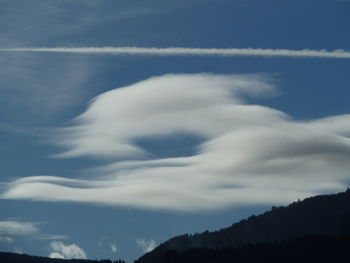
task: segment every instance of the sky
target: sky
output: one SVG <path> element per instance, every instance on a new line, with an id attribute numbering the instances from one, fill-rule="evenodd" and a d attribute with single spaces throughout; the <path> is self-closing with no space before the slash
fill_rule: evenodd
<path id="1" fill-rule="evenodd" d="M 282 205 L 317 194 L 343 191 L 349 186 L 350 128 L 350 86 L 350 36 L 348 32 L 350 21 L 350 1 L 342 0 L 206 0 L 150 1 L 120 0 L 0 0 L 0 250 L 61 258 L 116 259 L 121 258 L 131 262 L 173 236 L 223 228 L 252 214 L 258 214 L 276 205 Z"/>

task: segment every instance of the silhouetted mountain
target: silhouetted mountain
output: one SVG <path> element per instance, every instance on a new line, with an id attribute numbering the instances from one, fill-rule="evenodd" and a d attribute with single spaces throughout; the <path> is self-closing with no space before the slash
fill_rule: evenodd
<path id="1" fill-rule="evenodd" d="M 269 243 L 250 245 L 245 245 L 234 247 L 217 249 L 205 248 L 193 248 L 182 252 L 178 252 L 174 250 L 168 250 L 163 258 L 157 261 L 153 261 L 153 263 L 241 263 L 255 263 L 259 262 L 278 263 L 310 263 L 315 262 L 319 263 L 328 262 L 348 262 L 349 258 L 350 237 L 308 236 L 309 237 L 300 238 L 292 241 L 275 243 Z"/>
<path id="2" fill-rule="evenodd" d="M 136 263 L 152 263 L 161 262 L 169 251 L 178 252 L 182 252 L 194 248 L 201 248 L 218 249 L 241 246 L 247 244 L 255 245 L 262 243 L 270 243 L 290 241 L 299 238 L 309 236 L 321 236 L 337 238 L 343 236 L 350 236 L 350 189 L 345 192 L 337 194 L 325 195 L 308 198 L 302 201 L 295 202 L 286 207 L 274 207 L 269 211 L 257 216 L 252 216 L 229 227 L 215 232 L 205 232 L 193 235 L 184 235 L 172 238 L 159 246 L 136 261 Z"/>
<path id="3" fill-rule="evenodd" d="M 118 260 L 114 261 L 108 260 L 93 260 L 73 259 L 57 259 L 42 257 L 35 256 L 31 256 L 24 254 L 9 253 L 5 252 L 0 252 L 0 262 L 3 263 L 126 263 L 122 260 Z"/>

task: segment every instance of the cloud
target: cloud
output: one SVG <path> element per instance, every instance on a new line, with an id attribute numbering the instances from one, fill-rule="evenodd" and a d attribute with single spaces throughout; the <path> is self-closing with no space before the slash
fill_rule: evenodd
<path id="1" fill-rule="evenodd" d="M 73 2 L 69 0 L 51 1 L 37 1 L 30 3 L 20 0 L 3 3 L 1 11 L 0 24 L 12 26 L 2 27 L 2 35 L 0 42 L 1 46 L 20 43 L 23 45 L 34 43 L 44 43 L 51 42 L 53 38 L 57 41 L 61 42 L 65 42 L 73 37 L 77 37 L 81 39 L 87 40 L 87 35 L 89 35 L 97 29 L 104 29 L 105 31 L 113 25 L 114 27 L 123 28 L 123 21 L 127 22 L 128 20 L 156 14 L 160 12 L 159 8 L 152 7 L 148 4 L 141 3 L 136 6 L 131 3 L 126 3 L 122 4 L 114 1 L 104 1 L 104 2 L 93 0 L 78 0 Z M 45 23 L 40 22 L 45 20 Z"/>
<path id="2" fill-rule="evenodd" d="M 39 233 L 39 229 L 37 227 L 35 223 L 24 222 L 14 221 L 0 221 L 0 234 L 14 235 L 19 236 L 24 236 L 37 234 Z"/>
<path id="3" fill-rule="evenodd" d="M 137 238 L 136 241 L 137 244 L 144 252 L 145 253 L 152 251 L 157 245 L 155 241 L 156 240 L 150 239 L 151 240 L 146 240 L 141 238 Z"/>
<path id="4" fill-rule="evenodd" d="M 63 128 L 57 132 L 56 142 L 65 149 L 57 156 L 62 158 L 85 157 L 105 158 L 106 164 L 95 169 L 96 176 L 78 180 L 61 177 L 45 176 L 26 177 L 9 183 L 1 198 L 83 202 L 116 206 L 128 206 L 149 209 L 192 212 L 258 204 L 283 204 L 320 193 L 341 191 L 348 186 L 350 165 L 350 114 L 304 121 L 297 120 L 278 110 L 246 102 L 250 96 L 270 96 L 277 93 L 273 80 L 263 75 L 214 75 L 210 74 L 176 75 L 170 74 L 149 79 L 101 94 L 92 101 L 86 111 L 72 122 L 72 126 Z M 165 158 L 154 156 L 150 150 L 137 143 L 141 139 L 170 141 L 176 136 L 188 136 L 201 138 L 202 143 L 197 144 L 194 155 Z"/>
<path id="5" fill-rule="evenodd" d="M 40 234 L 39 236 L 35 237 L 36 239 L 47 240 L 58 240 L 69 239 L 69 237 L 65 235 L 60 235 L 44 234 Z"/>
<path id="6" fill-rule="evenodd" d="M 54 239 L 66 239 L 69 237 L 62 235 L 57 235 L 45 234 L 41 232 L 37 225 L 41 223 L 14 221 L 9 220 L 7 221 L 0 221 L 0 241 L 11 242 L 13 241 L 13 238 L 9 236 L 22 236 L 29 237 L 35 239 L 51 240 Z M 10 235 L 8 236 L 3 236 L 5 235 Z"/>
<path id="7" fill-rule="evenodd" d="M 104 250 L 104 253 L 108 251 L 111 251 L 112 253 L 116 253 L 118 250 L 116 243 L 112 241 L 113 240 L 106 236 L 102 237 L 101 237 L 99 241 L 97 243 L 98 246 Z"/>
<path id="8" fill-rule="evenodd" d="M 47 57 L 39 57 L 32 54 L 19 54 L 12 56 L 8 55 L 0 56 L 0 66 L 4 68 L 0 73 L 0 91 L 2 95 L 0 98 L 0 120 L 1 118 L 0 128 L 11 132 L 25 132 L 29 128 L 40 126 L 44 126 L 42 122 L 46 122 L 50 121 L 76 106 L 89 92 L 82 87 L 89 78 L 90 66 L 84 59 L 56 58 L 57 64 L 52 65 L 52 59 Z"/>
<path id="9" fill-rule="evenodd" d="M 87 259 L 87 257 L 86 252 L 77 245 L 75 244 L 67 245 L 63 243 L 58 241 L 55 241 L 50 244 L 50 248 L 52 251 L 49 255 L 50 258 L 70 259 Z"/>
<path id="10" fill-rule="evenodd" d="M 117 252 L 117 249 L 116 244 L 112 243 L 110 243 L 110 247 L 112 252 L 115 253 Z"/>
<path id="11" fill-rule="evenodd" d="M 350 52 L 345 50 L 339 49 L 333 51 L 329 51 L 324 49 L 320 50 L 305 49 L 301 50 L 283 49 L 273 49 L 251 48 L 193 48 L 171 47 L 161 48 L 153 47 L 149 48 L 143 47 L 21 47 L 17 48 L 1 48 L 0 52 L 29 52 L 52 53 L 64 53 L 87 54 L 98 54 L 121 55 L 141 55 L 164 56 L 241 56 L 277 57 L 304 58 L 325 58 L 350 59 Z"/>
<path id="12" fill-rule="evenodd" d="M 59 253 L 55 252 L 53 252 L 49 254 L 49 258 L 64 259 L 65 259 L 63 255 Z"/>
<path id="13" fill-rule="evenodd" d="M 15 240 L 11 237 L 7 236 L 0 236 L 0 244 L 1 242 L 8 243 L 13 243 L 14 241 Z"/>
<path id="14" fill-rule="evenodd" d="M 86 155 L 97 156 L 132 156 L 145 154 L 144 150 L 134 144 L 133 140 L 137 138 L 159 136 L 180 133 L 197 134 L 204 137 L 211 137 L 224 132 L 230 128 L 226 125 L 232 118 L 225 115 L 234 110 L 244 111 L 244 107 L 237 106 L 233 109 L 229 103 L 240 104 L 240 93 L 245 92 L 251 95 L 268 94 L 273 92 L 273 87 L 267 83 L 261 82 L 261 76 L 218 76 L 207 74 L 200 74 L 196 75 L 167 75 L 146 80 L 127 87 L 113 90 L 102 94 L 95 98 L 86 112 L 75 119 L 77 126 L 62 129 L 62 138 L 57 142 L 69 150 L 57 156 L 64 157 L 74 157 Z M 277 118 L 281 113 L 268 109 L 260 109 L 252 107 L 248 115 L 253 115 L 254 120 L 247 120 L 244 116 L 235 118 L 237 122 L 262 122 L 256 118 Z M 230 98 L 231 92 L 235 92 L 237 96 Z M 212 125 L 208 125 L 210 121 Z"/>
<path id="15" fill-rule="evenodd" d="M 16 246 L 13 250 L 15 253 L 20 254 L 24 254 L 23 250 L 19 248 L 16 248 Z"/>

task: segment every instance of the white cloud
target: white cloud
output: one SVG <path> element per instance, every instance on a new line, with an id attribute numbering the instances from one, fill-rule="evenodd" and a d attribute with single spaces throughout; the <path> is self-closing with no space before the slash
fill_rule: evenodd
<path id="1" fill-rule="evenodd" d="M 24 236 L 37 234 L 39 233 L 39 229 L 37 227 L 35 223 L 26 222 L 12 221 L 0 221 L 0 234 L 15 235 L 20 236 Z"/>
<path id="2" fill-rule="evenodd" d="M 72 259 L 87 259 L 87 256 L 85 251 L 81 248 L 78 245 L 74 244 L 67 245 L 61 242 L 57 241 L 53 241 L 50 245 L 50 247 L 52 251 L 49 255 L 50 258 Z"/>
<path id="3" fill-rule="evenodd" d="M 152 209 L 185 211 L 191 212 L 252 204 L 280 204 L 324 192 L 335 192 L 345 189 L 349 180 L 350 135 L 350 115 L 336 116 L 314 120 L 302 121 L 295 120 L 283 112 L 264 106 L 247 104 L 244 98 L 248 96 L 264 96 L 273 94 L 275 90 L 273 82 L 261 75 L 249 75 L 245 76 L 225 75 L 196 74 L 192 75 L 168 75 L 152 78 L 129 86 L 104 93 L 95 98 L 85 112 L 76 118 L 72 127 L 60 129 L 58 141 L 66 149 L 59 157 L 75 157 L 88 156 L 108 158 L 110 163 L 97 169 L 96 178 L 83 180 L 46 176 L 29 177 L 12 182 L 3 194 L 1 198 L 85 202 Z M 156 158 L 135 142 L 140 139 L 171 139 L 173 135 L 184 136 L 189 135 L 201 137 L 204 141 L 197 148 L 197 152 L 193 156 L 166 158 Z"/>
<path id="4" fill-rule="evenodd" d="M 14 247 L 16 248 L 13 249 L 15 253 L 22 254 L 24 253 L 22 249 Z"/>
<path id="5" fill-rule="evenodd" d="M 177 133 L 197 134 L 206 137 L 211 137 L 229 130 L 227 122 L 232 120 L 243 124 L 247 122 L 247 125 L 265 122 L 257 118 L 276 118 L 283 114 L 267 108 L 255 107 L 245 110 L 245 106 L 241 106 L 239 96 L 244 92 L 253 95 L 270 93 L 274 90 L 272 86 L 261 81 L 261 76 L 218 76 L 207 74 L 199 74 L 197 75 L 167 75 L 146 80 L 127 87 L 113 90 L 102 94 L 95 98 L 87 111 L 75 120 L 77 126 L 62 129 L 63 136 L 59 142 L 70 149 L 59 156 L 62 157 L 73 157 L 85 155 L 98 156 L 125 156 L 144 155 L 144 150 L 134 144 L 133 139 L 149 136 L 162 136 Z M 234 111 L 240 111 L 251 116 L 253 120 L 247 120 L 246 116 L 237 116 L 233 118 L 229 116 Z M 236 97 L 229 97 L 234 92 Z"/>
<path id="6" fill-rule="evenodd" d="M 104 236 L 100 238 L 100 239 L 97 243 L 98 246 L 104 250 L 105 253 L 107 248 L 108 252 L 109 250 L 113 253 L 116 253 L 118 250 L 116 243 L 112 241 L 112 239 L 106 236 Z"/>
<path id="7" fill-rule="evenodd" d="M 150 240 L 146 240 L 142 238 L 137 238 L 136 241 L 137 244 L 144 252 L 145 253 L 152 251 L 157 245 L 155 240 L 151 239 Z"/>
<path id="8" fill-rule="evenodd" d="M 64 256 L 62 254 L 55 252 L 53 252 L 49 254 L 49 258 L 64 259 Z"/>
<path id="9" fill-rule="evenodd" d="M 65 47 L 56 47 L 52 48 L 44 47 L 24 47 L 22 48 L 4 48 L 0 49 L 0 52 L 36 52 L 59 53 L 97 54 L 128 55 L 145 55 L 168 56 L 248 56 L 271 57 L 298 57 L 305 58 L 309 57 L 322 58 L 350 58 L 350 52 L 340 49 L 332 51 L 328 51 L 324 49 L 320 50 L 305 49 L 301 50 L 281 49 L 244 48 L 191 48 L 173 47 L 159 48 L 153 47 L 149 48 L 141 47 Z"/>
<path id="10" fill-rule="evenodd" d="M 110 247 L 112 252 L 115 253 L 117 252 L 117 247 L 115 243 L 110 243 Z"/>
<path id="11" fill-rule="evenodd" d="M 11 237 L 7 236 L 0 236 L 0 244 L 1 242 L 8 243 L 13 243 L 14 241 L 15 240 Z"/>
<path id="12" fill-rule="evenodd" d="M 4 235 L 0 237 L 0 242 L 3 241 L 12 242 L 13 238 L 9 236 L 22 236 L 29 237 L 33 239 L 53 240 L 54 239 L 66 239 L 69 237 L 62 235 L 57 235 L 45 234 L 41 232 L 37 225 L 41 223 L 33 222 L 25 222 L 10 220 L 6 220 L 8 221 L 0 221 L 0 235 Z M 3 236 L 5 235 L 10 235 L 8 236 Z"/>

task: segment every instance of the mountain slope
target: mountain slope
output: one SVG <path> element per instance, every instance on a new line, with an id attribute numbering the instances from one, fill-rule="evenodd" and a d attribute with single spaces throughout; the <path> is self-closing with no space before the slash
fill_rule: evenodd
<path id="1" fill-rule="evenodd" d="M 206 232 L 194 235 L 184 235 L 172 238 L 159 246 L 136 261 L 137 263 L 156 262 L 157 257 L 163 257 L 168 250 L 172 250 L 180 252 L 193 248 L 209 248 L 216 249 L 239 246 L 246 244 L 251 244 L 286 241 L 309 235 L 318 235 L 331 236 L 350 235 L 350 189 L 345 192 L 336 194 L 318 196 L 305 199 L 305 200 L 293 203 L 286 207 L 273 208 L 269 211 L 259 216 L 252 216 L 229 227 L 215 232 Z"/>
<path id="2" fill-rule="evenodd" d="M 269 243 L 250 245 L 244 245 L 237 247 L 233 247 L 217 249 L 203 248 L 193 248 L 182 252 L 178 252 L 173 250 L 168 250 L 163 258 L 161 258 L 157 261 L 153 261 L 153 263 L 241 263 L 255 263 L 259 262 L 280 263 L 305 263 L 310 263 L 315 262 L 319 263 L 340 262 L 349 262 L 349 257 L 350 237 L 312 236 L 300 238 L 287 242 Z"/>

